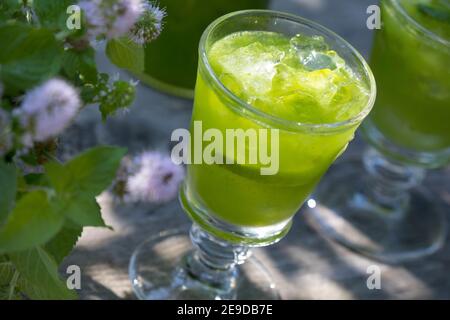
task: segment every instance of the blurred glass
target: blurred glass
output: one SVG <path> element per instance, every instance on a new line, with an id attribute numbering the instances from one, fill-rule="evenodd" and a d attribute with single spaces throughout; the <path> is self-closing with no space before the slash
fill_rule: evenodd
<path id="1" fill-rule="evenodd" d="M 215 19 L 229 12 L 247 9 L 262 9 L 268 6 L 270 0 L 240 0 L 236 1 L 224 0 L 160 0 L 158 3 L 168 14 L 164 20 L 164 28 L 159 38 L 142 48 L 126 42 L 113 46 L 109 45 L 108 56 L 118 66 L 127 69 L 143 82 L 161 91 L 178 96 L 188 98 L 193 98 L 198 61 L 198 44 L 203 31 Z M 130 61 L 123 61 L 118 55 L 127 56 Z"/>
<path id="2" fill-rule="evenodd" d="M 362 164 L 359 160 L 341 164 L 330 173 L 314 197 L 316 205 L 309 210 L 311 221 L 322 233 L 353 250 L 384 262 L 397 263 L 422 257 L 434 253 L 443 246 L 446 236 L 446 220 L 440 207 L 439 199 L 420 185 L 426 174 L 426 168 L 436 168 L 444 166 L 450 162 L 450 76 L 450 0 L 381 0 L 382 27 L 376 34 L 371 60 L 371 66 L 377 82 L 378 94 L 374 110 L 362 125 L 362 131 L 370 146 L 364 155 Z"/>

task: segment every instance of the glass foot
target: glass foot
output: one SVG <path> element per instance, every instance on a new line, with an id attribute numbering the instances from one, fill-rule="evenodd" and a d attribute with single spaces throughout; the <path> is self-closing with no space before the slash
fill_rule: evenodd
<path id="1" fill-rule="evenodd" d="M 364 180 L 368 175 L 363 166 L 362 162 L 358 160 L 352 160 L 337 164 L 332 167 L 319 186 L 315 193 L 307 203 L 305 216 L 311 226 L 324 236 L 339 243 L 352 250 L 376 260 L 388 263 L 398 263 L 430 255 L 440 249 L 444 243 L 447 229 L 445 217 L 436 200 L 422 187 L 413 187 L 409 194 L 409 202 L 400 214 L 392 214 L 385 211 L 368 200 L 363 192 L 367 185 Z"/>
<path id="2" fill-rule="evenodd" d="M 175 96 L 186 99 L 192 100 L 194 97 L 194 90 L 192 89 L 184 88 L 180 87 L 164 82 L 153 77 L 147 74 L 130 72 L 133 76 L 147 85 L 157 90 L 166 94 Z"/>
<path id="3" fill-rule="evenodd" d="M 208 286 L 198 281 L 191 276 L 185 267 L 193 250 L 188 230 L 177 229 L 164 232 L 143 242 L 133 253 L 129 266 L 129 275 L 134 292 L 139 299 L 145 300 L 206 299 L 211 300 L 234 299 L 252 300 L 271 299 L 281 299 L 278 291 L 269 273 L 256 258 L 251 257 L 243 264 L 236 267 L 236 276 L 232 279 L 227 291 Z"/>

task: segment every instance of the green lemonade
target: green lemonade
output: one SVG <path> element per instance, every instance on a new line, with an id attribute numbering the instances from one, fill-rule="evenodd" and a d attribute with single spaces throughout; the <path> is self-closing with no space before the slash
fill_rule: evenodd
<path id="1" fill-rule="evenodd" d="M 331 164 L 347 146 L 359 124 L 354 122 L 332 132 L 318 132 L 313 125 L 332 124 L 354 118 L 367 106 L 369 95 L 368 85 L 359 79 L 335 51 L 330 50 L 322 37 L 298 35 L 290 38 L 278 33 L 261 31 L 245 31 L 228 35 L 211 45 L 208 55 L 210 66 L 222 84 L 242 101 L 263 114 L 278 119 L 312 125 L 302 130 L 279 129 L 279 172 L 274 175 L 260 175 L 261 164 L 192 164 L 188 166 L 186 194 L 190 202 L 224 222 L 245 227 L 263 227 L 285 222 L 294 215 Z M 235 106 L 230 108 L 231 102 L 216 93 L 212 81 L 207 78 L 205 66 L 200 64 L 196 87 L 192 121 L 202 121 L 203 131 L 214 127 L 225 135 L 225 129 L 268 129 L 277 127 L 243 114 L 247 111 Z M 191 134 L 195 136 L 195 132 L 191 126 Z"/>
<path id="2" fill-rule="evenodd" d="M 378 95 L 376 104 L 370 116 L 370 120 L 385 137 L 402 147 L 419 152 L 434 152 L 450 148 L 450 45 L 450 0 L 384 0 L 381 2 L 383 27 L 377 31 L 371 61 L 371 66 L 378 83 Z M 411 19 L 407 21 L 401 13 L 402 9 Z M 421 25 L 418 29 L 417 23 Z"/>

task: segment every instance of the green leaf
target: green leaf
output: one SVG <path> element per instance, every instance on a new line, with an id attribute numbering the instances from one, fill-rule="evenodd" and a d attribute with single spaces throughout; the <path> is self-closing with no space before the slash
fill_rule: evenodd
<path id="1" fill-rule="evenodd" d="M 117 171 L 123 157 L 126 153 L 126 149 L 107 146 L 100 146 L 88 150 L 82 153 L 64 165 L 59 165 L 52 163 L 45 166 L 48 177 L 58 193 L 69 193 L 73 196 L 81 192 L 85 195 L 96 196 L 109 187 L 115 177 Z"/>
<path id="2" fill-rule="evenodd" d="M 43 26 L 51 28 L 67 29 L 66 24 L 67 18 L 70 16 L 67 13 L 67 8 L 71 5 L 76 3 L 76 1 L 68 0 L 33 0 L 33 7 L 35 12 L 39 19 L 39 21 Z"/>
<path id="3" fill-rule="evenodd" d="M 26 184 L 27 185 L 45 187 L 49 187 L 50 185 L 48 179 L 46 175 L 41 173 L 30 173 L 32 174 L 28 174 L 23 177 Z"/>
<path id="4" fill-rule="evenodd" d="M 17 187 L 17 171 L 15 167 L 0 160 L 0 215 L 0 228 L 8 216 L 13 207 L 15 199 Z"/>
<path id="5" fill-rule="evenodd" d="M 45 165 L 45 171 L 47 175 L 47 179 L 51 182 L 50 183 L 57 192 L 62 193 L 64 192 L 66 188 L 69 188 L 71 181 L 72 177 L 71 173 L 67 171 L 65 165 L 61 164 L 57 162 L 50 162 Z"/>
<path id="6" fill-rule="evenodd" d="M 0 287 L 0 300 L 21 300 L 21 296 L 15 291 L 11 294 L 10 287 L 8 286 L 3 286 L 5 287 Z"/>
<path id="7" fill-rule="evenodd" d="M 12 262 L 4 255 L 0 255 L 0 287 L 2 287 L 8 285 L 13 277 L 15 270 L 15 268 Z"/>
<path id="8" fill-rule="evenodd" d="M 26 90 L 31 88 L 40 82 L 58 74 L 61 66 L 62 46 L 56 40 L 52 32 L 46 29 L 36 29 L 24 24 L 14 23 L 0 26 L 0 42 L 2 47 L 0 51 L 0 63 L 2 66 L 0 70 L 0 77 L 5 87 L 5 92 L 11 95 L 16 94 L 22 90 Z"/>
<path id="9" fill-rule="evenodd" d="M 76 299 L 76 293 L 68 289 L 65 282 L 64 282 L 59 278 L 57 265 L 55 262 L 45 249 L 38 247 L 27 250 L 15 253 L 9 255 L 11 260 L 21 275 L 19 279 L 18 285 L 21 291 L 28 297 L 32 299 L 44 300 L 49 299 Z"/>
<path id="10" fill-rule="evenodd" d="M 81 90 L 80 95 L 83 100 L 84 104 L 98 103 L 100 99 L 101 93 L 104 95 L 108 94 L 109 89 L 108 87 L 109 75 L 104 73 L 98 73 L 95 83 L 85 83 Z"/>
<path id="11" fill-rule="evenodd" d="M 21 8 L 21 4 L 19 0 L 1 0 L 0 3 L 0 21 L 5 21 L 12 18 L 19 12 Z"/>
<path id="12" fill-rule="evenodd" d="M 101 216 L 100 206 L 98 205 L 94 196 L 80 192 L 78 193 L 59 193 L 54 199 L 53 204 L 56 211 L 70 219 L 70 221 L 82 227 L 87 226 L 102 227 L 106 226 Z"/>
<path id="13" fill-rule="evenodd" d="M 60 229 L 63 223 L 64 216 L 55 212 L 48 200 L 47 195 L 44 191 L 34 191 L 27 194 L 20 199 L 11 213 L 5 225 L 0 230 L 0 253 L 19 251 L 31 248 L 37 245 L 45 243 L 53 237 Z"/>
<path id="14" fill-rule="evenodd" d="M 137 45 L 128 38 L 122 38 L 118 39 L 113 39 L 108 42 L 106 48 L 106 53 L 111 62 L 120 68 L 123 68 L 136 73 L 140 73 L 144 71 L 144 61 L 145 56 L 143 47 Z"/>
<path id="15" fill-rule="evenodd" d="M 95 199 L 95 197 L 107 188 L 112 183 L 122 159 L 126 152 L 125 149 L 114 147 L 103 146 L 88 150 L 74 158 L 64 165 L 53 162 L 45 165 L 45 169 L 48 177 L 57 194 L 55 201 L 57 202 L 58 212 L 60 211 L 73 222 L 81 226 L 106 226 L 101 216 L 100 208 Z"/>
<path id="16" fill-rule="evenodd" d="M 82 226 L 105 227 L 106 226 L 101 214 L 100 206 L 98 204 L 95 198 L 89 197 L 78 196 L 75 201 L 71 202 L 66 211 L 66 216 L 79 225 Z"/>
<path id="17" fill-rule="evenodd" d="M 112 88 L 109 88 L 108 92 L 100 98 L 100 110 L 104 121 L 110 115 L 115 115 L 116 111 L 122 108 L 128 107 L 133 102 L 135 97 L 136 89 L 134 85 L 128 82 L 124 81 L 115 81 L 112 86 Z"/>
<path id="18" fill-rule="evenodd" d="M 97 79 L 97 70 L 95 58 L 95 52 L 93 48 L 89 48 L 83 51 L 77 51 L 73 49 L 69 49 L 64 52 L 63 59 L 63 69 L 66 74 L 69 78 L 75 79 L 81 77 L 86 81 L 92 83 L 96 83 Z"/>
<path id="19" fill-rule="evenodd" d="M 74 224 L 66 223 L 54 238 L 45 245 L 45 248 L 49 254 L 53 257 L 59 265 L 63 260 L 72 250 L 76 244 L 82 232 L 82 227 Z"/>
<path id="20" fill-rule="evenodd" d="M 84 104 L 86 105 L 91 104 L 95 102 L 95 97 L 97 96 L 98 92 L 98 91 L 96 86 L 92 84 L 86 84 L 81 88 L 80 97 L 81 97 Z"/>
<path id="21" fill-rule="evenodd" d="M 17 271 L 12 261 L 5 255 L 0 255 L 0 300 L 4 299 L 5 300 L 13 300 L 21 298 L 17 293 L 16 287 L 18 279 L 20 275 Z"/>

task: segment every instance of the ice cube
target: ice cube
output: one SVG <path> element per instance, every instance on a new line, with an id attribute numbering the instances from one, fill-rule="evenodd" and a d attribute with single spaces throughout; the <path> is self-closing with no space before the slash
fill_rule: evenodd
<path id="1" fill-rule="evenodd" d="M 271 90 L 272 83 L 272 79 L 276 72 L 275 68 L 280 62 L 284 55 L 284 52 L 272 46 L 270 47 L 264 46 L 258 42 L 254 42 L 254 43 L 238 49 L 230 54 L 222 56 L 219 62 L 223 72 L 234 77 L 242 85 L 245 92 L 250 96 L 262 95 Z"/>
<path id="2" fill-rule="evenodd" d="M 331 98 L 327 95 L 335 91 L 335 73 L 329 69 L 325 69 L 307 72 L 289 66 L 284 64 L 281 64 L 276 67 L 277 72 L 272 81 L 273 89 L 275 91 L 281 96 L 288 95 L 294 93 L 316 97 L 317 101 L 323 101 L 328 103 Z"/>
<path id="3" fill-rule="evenodd" d="M 338 54 L 334 51 L 331 50 L 324 53 L 320 52 L 312 52 L 304 58 L 302 62 L 306 69 L 312 71 L 326 69 L 334 70 L 345 66 L 345 61 L 337 55 Z"/>
<path id="4" fill-rule="evenodd" d="M 290 39 L 291 48 L 292 48 L 297 52 L 302 53 L 300 52 L 321 51 L 326 51 L 328 50 L 328 46 L 322 36 L 309 36 L 298 34 L 297 35 Z"/>
<path id="5" fill-rule="evenodd" d="M 299 121 L 312 123 L 329 120 L 329 106 L 338 88 L 336 84 L 336 73 L 329 69 L 325 69 L 313 71 L 307 71 L 289 66 L 282 63 L 276 67 L 277 73 L 272 80 L 273 91 L 272 95 L 277 97 L 278 104 L 275 111 L 285 118 Z"/>
<path id="6" fill-rule="evenodd" d="M 332 70 L 336 69 L 336 64 L 335 64 L 333 59 L 329 56 L 320 52 L 317 52 L 313 51 L 308 54 L 302 57 L 301 56 L 301 61 L 304 66 L 305 66 L 307 70 L 311 70 L 311 71 L 315 70 L 328 69 Z"/>
<path id="7" fill-rule="evenodd" d="M 294 54 L 300 63 L 300 64 L 304 66 L 306 70 L 311 71 L 326 69 L 334 70 L 346 64 L 336 53 L 335 51 L 330 50 L 323 37 L 319 36 L 311 36 L 311 37 L 298 34 L 290 40 L 291 48 L 290 52 Z"/>

